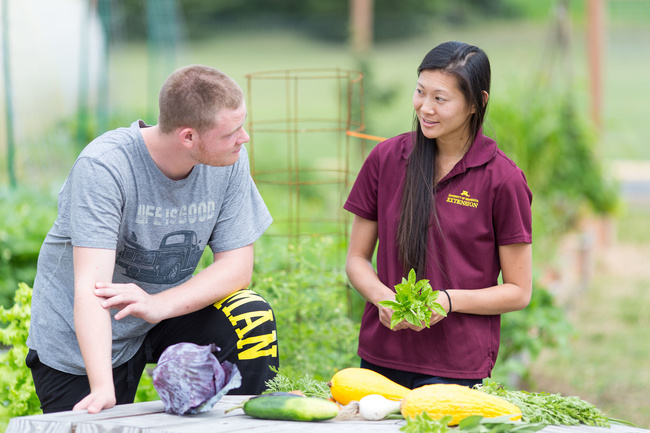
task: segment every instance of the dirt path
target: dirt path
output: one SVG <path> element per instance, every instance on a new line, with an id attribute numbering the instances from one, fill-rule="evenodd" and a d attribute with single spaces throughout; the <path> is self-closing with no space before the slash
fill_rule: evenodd
<path id="1" fill-rule="evenodd" d="M 623 228 L 629 234 L 607 250 L 600 252 L 596 258 L 595 274 L 589 289 L 578 295 L 569 308 L 568 317 L 576 332 L 566 349 L 545 350 L 532 366 L 532 390 L 578 396 L 596 405 L 608 416 L 633 422 L 642 428 L 650 428 L 650 344 L 650 240 L 650 212 L 619 220 L 619 234 Z M 639 228 L 629 226 L 635 223 Z"/>

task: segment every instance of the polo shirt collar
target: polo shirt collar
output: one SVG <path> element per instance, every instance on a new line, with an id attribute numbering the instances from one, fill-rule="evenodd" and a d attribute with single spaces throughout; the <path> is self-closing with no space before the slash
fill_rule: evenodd
<path id="1" fill-rule="evenodd" d="M 483 129 L 481 128 L 478 133 L 475 140 L 470 148 L 463 157 L 445 177 L 442 181 L 466 171 L 469 168 L 481 166 L 487 163 L 496 155 L 497 149 L 496 142 L 482 133 Z M 412 131 L 411 135 L 407 134 L 408 139 L 403 140 L 402 145 L 402 158 L 407 159 L 411 152 L 413 144 L 413 139 L 416 133 Z"/>

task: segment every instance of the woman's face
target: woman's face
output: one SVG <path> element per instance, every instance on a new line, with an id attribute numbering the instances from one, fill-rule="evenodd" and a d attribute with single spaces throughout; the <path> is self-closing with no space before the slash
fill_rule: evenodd
<path id="1" fill-rule="evenodd" d="M 469 123 L 471 114 L 475 111 L 474 107 L 469 107 L 462 92 L 460 91 L 456 77 L 438 70 L 422 70 L 419 76 L 413 98 L 413 105 L 420 123 L 423 134 L 428 138 L 435 139 L 442 144 L 454 144 L 465 145 L 470 132 Z"/>

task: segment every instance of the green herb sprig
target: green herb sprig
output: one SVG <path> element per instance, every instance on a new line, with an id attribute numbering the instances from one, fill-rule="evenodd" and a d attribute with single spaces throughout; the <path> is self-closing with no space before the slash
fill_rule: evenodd
<path id="1" fill-rule="evenodd" d="M 546 423 L 531 423 L 520 421 L 514 421 L 510 420 L 508 415 L 494 418 L 485 418 L 479 415 L 472 415 L 461 420 L 458 426 L 458 430 L 468 433 L 534 433 L 546 427 Z M 447 425 L 454 418 L 449 414 L 437 420 L 430 417 L 425 411 L 420 414 L 412 418 L 407 418 L 407 423 L 399 430 L 406 433 L 446 433 L 452 430 Z"/>
<path id="2" fill-rule="evenodd" d="M 530 422 L 539 422 L 551 425 L 577 425 L 581 423 L 594 426 L 605 427 L 610 427 L 610 421 L 621 421 L 609 419 L 595 406 L 577 397 L 564 397 L 559 394 L 539 393 L 508 390 L 498 383 L 494 382 L 476 388 L 484 393 L 500 397 L 519 407 L 522 411 L 522 420 Z"/>
<path id="3" fill-rule="evenodd" d="M 307 374 L 301 374 L 291 369 L 282 367 L 279 370 L 271 365 L 270 369 L 277 374 L 275 377 L 265 382 L 266 388 L 264 394 L 275 392 L 287 392 L 299 390 L 307 397 L 316 397 L 326 399 L 331 397 L 330 390 L 326 382 L 315 379 Z"/>
<path id="4" fill-rule="evenodd" d="M 394 312 L 392 316 L 390 325 L 391 329 L 404 320 L 416 326 L 425 326 L 429 329 L 432 310 L 446 318 L 447 314 L 443 307 L 437 302 L 439 291 L 433 291 L 428 279 L 424 279 L 417 281 L 415 272 L 412 268 L 408 275 L 408 280 L 402 277 L 402 283 L 395 286 L 396 292 L 395 301 L 386 300 L 378 302 L 379 305 L 392 309 Z"/>

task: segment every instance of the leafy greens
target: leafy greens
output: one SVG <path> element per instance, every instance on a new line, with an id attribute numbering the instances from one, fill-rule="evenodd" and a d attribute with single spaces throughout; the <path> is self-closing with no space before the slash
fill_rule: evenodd
<path id="1" fill-rule="evenodd" d="M 458 430 L 468 433 L 534 433 L 547 426 L 543 423 L 531 423 L 519 421 L 511 421 L 508 415 L 494 418 L 485 418 L 479 415 L 475 415 L 464 418 L 458 425 Z M 408 418 L 406 424 L 399 430 L 405 433 L 446 433 L 451 431 L 447 424 L 454 418 L 450 415 L 446 415 L 438 420 L 433 419 L 427 412 L 423 412 L 413 418 Z"/>
<path id="2" fill-rule="evenodd" d="M 402 277 L 402 283 L 395 286 L 396 292 L 395 301 L 386 300 L 378 302 L 379 305 L 392 309 L 394 312 L 392 316 L 390 325 L 391 329 L 404 320 L 416 326 L 425 326 L 429 329 L 431 316 L 433 311 L 445 317 L 448 315 L 443 307 L 437 302 L 439 291 L 433 291 L 428 279 L 423 279 L 416 282 L 416 276 L 415 272 L 412 268 L 408 275 L 408 280 Z"/>

